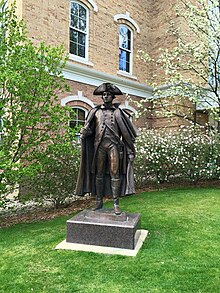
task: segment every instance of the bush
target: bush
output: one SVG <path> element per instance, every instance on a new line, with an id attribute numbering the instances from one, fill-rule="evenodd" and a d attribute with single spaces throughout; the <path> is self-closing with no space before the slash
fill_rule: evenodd
<path id="1" fill-rule="evenodd" d="M 220 177 L 220 143 L 219 134 L 212 131 L 208 131 L 200 127 L 191 126 L 181 128 L 177 131 L 166 130 L 166 129 L 158 131 L 154 130 L 143 130 L 139 136 L 136 143 L 135 174 L 136 187 L 141 188 L 152 182 L 156 182 L 161 183 L 173 181 L 178 178 L 184 181 L 189 180 L 195 183 L 203 179 L 215 179 Z M 20 199 L 33 199 L 39 202 L 51 201 L 56 208 L 66 204 L 69 198 L 73 198 L 79 169 L 80 149 L 79 144 L 75 141 L 71 143 L 68 135 L 55 140 L 44 149 L 42 147 L 35 155 L 36 164 L 31 164 L 32 169 L 30 173 L 30 177 L 25 179 L 25 183 L 21 189 Z M 24 192 L 24 188 L 29 191 Z"/>
<path id="2" fill-rule="evenodd" d="M 220 168 L 219 161 L 219 149 L 220 151 L 219 135 L 213 131 L 209 131 L 199 127 L 191 126 L 189 127 L 182 127 L 177 131 L 165 130 L 143 130 L 137 140 L 136 146 L 137 152 L 135 163 L 135 178 L 137 187 L 141 187 L 147 184 L 151 180 L 157 181 L 159 183 L 167 182 L 177 177 L 183 180 L 190 180 L 196 183 L 197 182 L 202 179 L 219 178 L 219 172 Z"/>
<path id="3" fill-rule="evenodd" d="M 179 146 L 178 150 L 179 156 L 179 169 L 183 178 L 186 178 L 196 183 L 197 182 L 202 179 L 210 179 L 219 178 L 218 174 L 219 142 L 219 136 L 217 133 L 210 131 L 204 131 L 203 128 L 194 127 L 190 128 L 182 129 L 178 136 Z"/>
<path id="4" fill-rule="evenodd" d="M 146 131 L 142 131 L 141 135 L 138 137 L 136 145 L 137 153 L 135 164 L 135 175 L 138 186 L 139 185 L 144 183 L 147 179 L 152 179 L 154 178 L 160 183 L 168 181 L 170 176 L 175 174 L 174 166 L 173 162 L 177 161 L 177 149 L 176 140 L 171 140 L 172 134 L 163 132 L 157 132 L 154 130 L 150 130 Z"/>
<path id="5" fill-rule="evenodd" d="M 41 202 L 50 201 L 56 209 L 66 204 L 67 200 L 73 198 L 78 174 L 79 164 L 79 158 L 80 158 L 78 145 L 76 141 L 70 142 L 69 138 L 67 138 L 62 141 L 57 141 L 49 145 L 43 150 L 35 154 L 37 160 L 36 167 L 36 171 L 34 175 L 28 178 L 23 179 L 23 183 L 19 197 L 20 200 L 26 200 L 33 199 L 36 201 Z"/>

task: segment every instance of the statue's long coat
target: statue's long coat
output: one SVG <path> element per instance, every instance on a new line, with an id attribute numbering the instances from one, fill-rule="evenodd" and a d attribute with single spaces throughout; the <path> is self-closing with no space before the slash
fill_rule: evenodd
<path id="1" fill-rule="evenodd" d="M 122 157 L 120 161 L 120 171 L 121 187 L 120 196 L 122 196 L 135 193 L 134 180 L 133 166 L 133 162 L 129 160 L 127 150 L 128 149 L 132 151 L 134 155 L 135 153 L 134 142 L 137 135 L 135 129 L 130 121 L 128 116 L 123 110 L 119 108 L 117 104 L 114 104 L 115 110 L 114 112 L 115 118 L 121 133 L 121 138 L 123 149 Z M 76 189 L 76 195 L 80 195 L 82 196 L 87 193 L 91 193 L 92 195 L 96 195 L 95 181 L 96 171 L 96 153 L 99 146 L 94 147 L 94 143 L 95 133 L 81 140 L 81 160 Z M 101 106 L 97 106 L 90 111 L 86 120 L 85 127 L 94 128 L 94 121 L 96 112 L 101 108 Z M 106 170 L 105 178 L 104 195 L 112 195 L 110 184 L 110 176 L 108 170 Z"/>

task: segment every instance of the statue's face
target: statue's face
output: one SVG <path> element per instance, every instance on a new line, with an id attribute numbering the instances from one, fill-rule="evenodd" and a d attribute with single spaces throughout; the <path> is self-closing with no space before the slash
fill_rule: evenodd
<path id="1" fill-rule="evenodd" d="M 109 92 L 104 92 L 102 96 L 102 98 L 105 104 L 106 103 L 111 103 L 113 99 L 113 95 Z"/>

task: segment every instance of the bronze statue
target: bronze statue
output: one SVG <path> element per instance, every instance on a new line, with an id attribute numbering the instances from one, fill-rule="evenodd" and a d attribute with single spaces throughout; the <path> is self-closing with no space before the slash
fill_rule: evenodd
<path id="1" fill-rule="evenodd" d="M 119 196 L 122 196 L 134 193 L 133 161 L 135 154 L 134 142 L 137 135 L 135 130 L 129 118 L 129 114 L 119 108 L 119 104 L 112 103 L 116 95 L 122 95 L 122 92 L 114 85 L 110 83 L 104 83 L 94 90 L 94 95 L 102 95 L 104 105 L 98 105 L 89 112 L 85 125 L 81 130 L 81 138 L 82 150 L 80 166 L 76 190 L 76 195 L 83 195 L 88 192 L 96 196 L 96 206 L 94 210 L 102 209 L 103 205 L 103 196 L 108 195 L 112 195 L 114 203 L 114 211 L 116 215 L 122 214 L 119 208 Z"/>

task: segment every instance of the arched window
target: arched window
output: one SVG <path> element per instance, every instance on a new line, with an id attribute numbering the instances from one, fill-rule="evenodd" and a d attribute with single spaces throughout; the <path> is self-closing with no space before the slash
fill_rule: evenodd
<path id="1" fill-rule="evenodd" d="M 88 57 L 88 29 L 89 11 L 87 7 L 81 3 L 77 1 L 71 1 L 70 4 L 70 45 L 69 50 L 70 54 L 72 54 L 81 58 L 87 59 Z"/>
<path id="2" fill-rule="evenodd" d="M 71 113 L 70 111 L 70 116 L 69 125 L 71 129 L 72 127 L 72 129 L 77 127 L 84 126 L 87 113 L 88 112 L 84 109 L 80 107 L 73 107 Z"/>
<path id="3" fill-rule="evenodd" d="M 119 28 L 119 70 L 122 71 L 132 74 L 132 62 L 133 38 L 133 34 L 131 29 L 124 25 L 120 25 Z"/>

